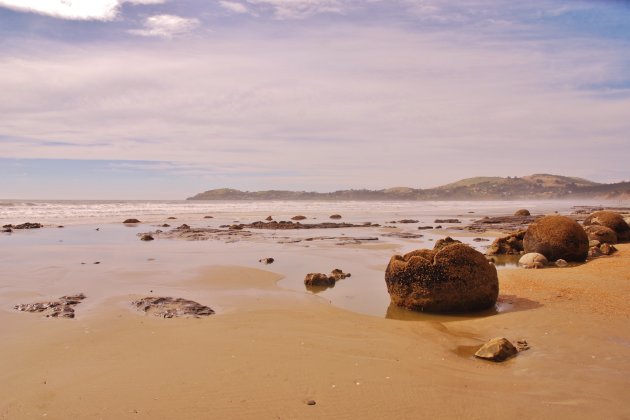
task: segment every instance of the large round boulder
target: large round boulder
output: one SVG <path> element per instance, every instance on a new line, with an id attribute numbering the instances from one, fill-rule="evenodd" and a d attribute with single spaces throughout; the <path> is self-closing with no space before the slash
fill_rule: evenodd
<path id="1" fill-rule="evenodd" d="M 626 241 L 630 240 L 630 227 L 623 217 L 618 213 L 610 211 L 596 211 L 590 215 L 584 220 L 583 225 L 588 226 L 597 225 L 606 227 L 612 229 L 616 234 L 619 241 Z"/>
<path id="2" fill-rule="evenodd" d="M 584 230 L 577 222 L 570 218 L 558 215 L 546 216 L 529 225 L 523 240 L 524 253 L 536 252 L 542 254 L 550 261 L 554 261 L 558 259 L 563 259 L 567 261 L 585 261 L 588 255 L 589 243 L 587 234 Z"/>
<path id="3" fill-rule="evenodd" d="M 584 228 L 588 236 L 589 240 L 595 240 L 601 243 L 606 243 L 613 244 L 617 243 L 617 235 L 615 231 L 607 227 L 599 225 L 589 225 Z"/>
<path id="4" fill-rule="evenodd" d="M 498 296 L 498 278 L 496 269 L 481 253 L 462 243 L 453 243 L 430 250 L 426 249 L 413 251 L 403 256 L 397 255 L 392 257 L 386 270 L 385 279 L 391 300 L 394 304 L 411 310 L 431 312 L 471 312 L 486 309 L 494 305 Z"/>
<path id="5" fill-rule="evenodd" d="M 518 209 L 514 214 L 514 216 L 521 216 L 521 217 L 525 216 L 529 216 L 531 215 L 529 211 L 530 210 L 524 209 Z"/>

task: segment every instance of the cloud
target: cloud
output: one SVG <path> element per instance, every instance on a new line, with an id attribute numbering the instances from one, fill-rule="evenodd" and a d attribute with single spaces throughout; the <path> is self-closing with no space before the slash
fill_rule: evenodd
<path id="1" fill-rule="evenodd" d="M 317 14 L 326 13 L 342 13 L 353 3 L 348 0 L 246 0 L 249 4 L 264 9 L 271 10 L 275 17 L 279 19 L 303 19 Z"/>
<path id="2" fill-rule="evenodd" d="M 21 12 L 28 12 L 40 14 L 62 19 L 77 20 L 99 20 L 106 21 L 113 20 L 117 15 L 122 4 L 127 3 L 138 5 L 161 4 L 167 0 L 44 0 L 0 0 L 0 7 L 4 7 Z"/>
<path id="3" fill-rule="evenodd" d="M 144 23 L 144 29 L 136 29 L 128 31 L 131 33 L 142 36 L 170 38 L 188 33 L 192 31 L 199 26 L 200 23 L 198 19 L 194 18 L 184 18 L 179 16 L 163 14 L 165 15 L 156 15 L 147 18 Z"/>
<path id="4" fill-rule="evenodd" d="M 235 13 L 248 13 L 249 9 L 244 4 L 232 1 L 228 1 L 222 0 L 223 1 L 219 1 L 220 6 L 229 11 Z"/>

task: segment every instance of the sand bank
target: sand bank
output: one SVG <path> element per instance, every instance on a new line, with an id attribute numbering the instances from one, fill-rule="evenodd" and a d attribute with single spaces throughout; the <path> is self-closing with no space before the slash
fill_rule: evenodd
<path id="1" fill-rule="evenodd" d="M 573 268 L 536 270 L 501 270 L 500 275 L 503 312 L 485 317 L 428 317 L 425 321 L 409 322 L 361 315 L 338 309 L 318 296 L 283 290 L 275 285 L 280 276 L 263 270 L 229 267 L 211 267 L 179 287 L 207 287 L 208 296 L 218 293 L 224 304 L 234 309 L 203 319 L 155 319 L 132 311 L 127 304 L 132 295 L 122 295 L 100 303 L 97 307 L 74 320 L 44 319 L 37 315 L 0 311 L 3 341 L 0 351 L 0 418 L 194 418 L 482 418 L 628 418 L 630 411 L 626 398 L 630 364 L 630 310 L 626 300 L 630 292 L 630 245 L 621 245 L 619 254 Z M 513 340 L 526 338 L 532 348 L 500 366 L 471 358 L 471 354 L 482 342 L 498 335 Z M 305 404 L 312 399 L 317 405 Z"/>

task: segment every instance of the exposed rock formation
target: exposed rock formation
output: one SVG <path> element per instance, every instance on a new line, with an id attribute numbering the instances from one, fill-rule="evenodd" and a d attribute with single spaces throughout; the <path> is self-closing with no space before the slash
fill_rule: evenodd
<path id="1" fill-rule="evenodd" d="M 403 256 L 397 255 L 392 257 L 386 270 L 385 278 L 391 301 L 397 305 L 411 310 L 433 312 L 468 312 L 486 309 L 494 305 L 498 296 L 498 280 L 496 268 L 487 261 L 484 255 L 466 245 L 459 243 L 448 244 L 443 241 L 432 250 L 425 249 L 413 251 Z"/>
<path id="2" fill-rule="evenodd" d="M 193 301 L 180 298 L 164 297 L 147 297 L 131 302 L 137 309 L 157 317 L 169 318 L 180 317 L 189 317 L 198 318 L 211 315 L 215 313 L 213 309 Z"/>
<path id="3" fill-rule="evenodd" d="M 60 297 L 58 300 L 54 301 L 15 305 L 14 309 L 20 311 L 44 313 L 46 317 L 52 317 L 75 318 L 75 313 L 74 309 L 86 296 L 82 293 L 74 295 Z"/>
<path id="4" fill-rule="evenodd" d="M 523 240 L 524 250 L 525 253 L 536 252 L 544 255 L 550 261 L 554 261 L 558 259 L 563 259 L 567 261 L 583 261 L 588 257 L 589 241 L 587 235 L 583 228 L 574 220 L 564 216 L 555 215 L 553 216 L 546 216 L 531 224 L 526 232 Z"/>
<path id="5" fill-rule="evenodd" d="M 518 255 L 522 253 L 524 249 L 523 246 L 523 241 L 526 231 L 524 230 L 520 230 L 497 239 L 491 244 L 486 252 L 487 255 Z"/>
<path id="6" fill-rule="evenodd" d="M 43 228 L 43 225 L 39 223 L 35 223 L 27 222 L 26 223 L 15 225 L 8 224 L 3 226 L 4 229 L 9 229 L 9 233 L 12 229 L 18 230 L 25 229 L 34 229 Z"/>

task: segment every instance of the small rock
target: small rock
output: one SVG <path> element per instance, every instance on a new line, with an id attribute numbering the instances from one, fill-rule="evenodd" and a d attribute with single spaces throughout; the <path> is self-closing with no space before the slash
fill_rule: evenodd
<path id="1" fill-rule="evenodd" d="M 497 362 L 502 362 L 512 357 L 518 353 L 517 349 L 511 342 L 504 338 L 493 338 L 485 344 L 475 353 L 475 357 Z"/>
<path id="2" fill-rule="evenodd" d="M 419 230 L 424 230 L 433 229 L 433 227 L 431 226 L 420 226 L 416 228 Z"/>
<path id="3" fill-rule="evenodd" d="M 148 234 L 142 234 L 140 238 L 141 241 L 153 241 L 154 239 L 154 237 L 152 235 Z"/>
<path id="4" fill-rule="evenodd" d="M 518 340 L 516 344 L 516 347 L 519 352 L 529 350 L 530 348 L 529 344 L 528 343 L 525 339 L 521 339 L 523 340 Z"/>
<path id="5" fill-rule="evenodd" d="M 566 267 L 568 266 L 568 262 L 567 261 L 562 259 L 558 259 L 555 263 L 556 266 L 559 267 Z"/>
<path id="6" fill-rule="evenodd" d="M 334 277 L 330 276 L 330 277 L 325 274 L 321 273 L 310 273 L 306 275 L 304 282 L 305 286 L 310 287 L 333 287 L 336 281 Z"/>
<path id="7" fill-rule="evenodd" d="M 537 253 L 531 252 L 533 253 L 528 253 L 523 255 L 519 260 L 518 264 L 525 268 L 541 268 L 548 264 L 548 260 L 543 254 Z"/>
<path id="8" fill-rule="evenodd" d="M 412 224 L 419 223 L 419 220 L 411 219 L 401 219 L 403 220 L 399 220 L 398 223 L 405 224 Z"/>
<path id="9" fill-rule="evenodd" d="M 305 403 L 308 405 L 316 405 L 316 401 L 314 400 L 309 400 Z"/>
<path id="10" fill-rule="evenodd" d="M 175 217 L 171 217 L 173 216 L 166 218 L 169 220 L 174 220 L 177 218 Z"/>
<path id="11" fill-rule="evenodd" d="M 263 258 L 258 261 L 265 264 L 271 264 L 275 261 L 274 258 L 269 257 L 267 258 Z"/>
<path id="12" fill-rule="evenodd" d="M 137 219 L 133 218 L 129 218 L 131 219 L 127 219 L 122 223 L 127 224 L 134 224 L 141 223 L 141 221 Z"/>
<path id="13" fill-rule="evenodd" d="M 305 216 L 301 215 L 297 215 L 291 218 L 293 220 L 305 220 L 306 218 Z"/>
<path id="14" fill-rule="evenodd" d="M 167 228 L 171 226 L 169 224 L 165 223 L 166 224 L 162 224 L 161 227 Z"/>
<path id="15" fill-rule="evenodd" d="M 482 238 L 478 237 L 479 238 L 474 238 L 473 241 L 476 242 L 483 242 L 490 241 L 490 240 L 486 238 Z"/>
<path id="16" fill-rule="evenodd" d="M 214 216 L 207 215 L 203 217 L 205 218 L 203 219 L 212 219 L 213 217 Z"/>
<path id="17" fill-rule="evenodd" d="M 338 214 L 334 214 L 330 216 L 330 219 L 341 219 L 342 217 L 342 216 Z"/>
<path id="18" fill-rule="evenodd" d="M 518 209 L 514 214 L 514 216 L 529 216 L 531 215 L 529 211 L 530 210 L 524 209 Z"/>
<path id="19" fill-rule="evenodd" d="M 269 216 L 264 220 L 268 221 L 272 221 L 273 220 L 272 216 Z"/>
<path id="20" fill-rule="evenodd" d="M 438 219 L 434 220 L 434 223 L 460 223 L 462 222 L 458 219 Z"/>
<path id="21" fill-rule="evenodd" d="M 604 243 L 600 245 L 599 249 L 603 255 L 610 255 L 616 251 L 618 250 L 612 245 L 607 243 Z"/>

